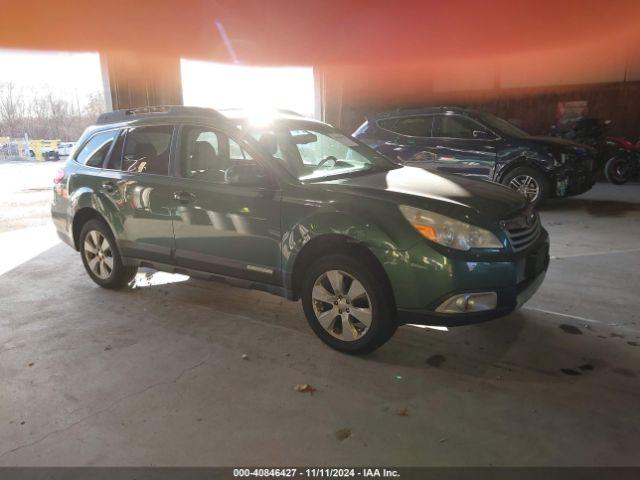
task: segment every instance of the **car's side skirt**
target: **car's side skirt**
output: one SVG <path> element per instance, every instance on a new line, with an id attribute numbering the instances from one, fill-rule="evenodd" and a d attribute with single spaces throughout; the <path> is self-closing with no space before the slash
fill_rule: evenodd
<path id="1" fill-rule="evenodd" d="M 216 281 L 220 281 L 236 287 L 263 291 L 289 299 L 293 300 L 293 295 L 284 287 L 257 281 L 251 280 L 194 269 L 170 264 L 131 257 L 124 257 L 123 262 L 128 265 L 136 265 L 142 267 L 146 267 L 165 272 L 187 275 L 191 277 L 203 280 Z"/>

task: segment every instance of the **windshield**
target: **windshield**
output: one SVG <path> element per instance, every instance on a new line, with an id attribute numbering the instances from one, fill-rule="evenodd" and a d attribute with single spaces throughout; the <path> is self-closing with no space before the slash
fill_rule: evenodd
<path id="1" fill-rule="evenodd" d="M 251 128 L 250 133 L 256 139 L 263 150 L 274 158 L 281 160 L 287 169 L 301 181 L 323 179 L 327 177 L 342 176 L 348 176 L 369 171 L 394 168 L 394 164 L 388 159 L 350 137 L 331 127 L 302 122 L 297 125 L 280 125 L 261 129 Z"/>
<path id="2" fill-rule="evenodd" d="M 509 122 L 503 119 L 488 113 L 483 113 L 481 117 L 484 123 L 493 130 L 502 136 L 517 137 L 523 138 L 531 136 L 528 133 Z"/>

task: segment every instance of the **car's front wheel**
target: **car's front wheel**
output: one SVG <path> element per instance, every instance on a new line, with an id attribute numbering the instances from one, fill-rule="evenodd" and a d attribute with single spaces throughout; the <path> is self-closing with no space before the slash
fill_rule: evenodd
<path id="1" fill-rule="evenodd" d="M 546 178 L 540 171 L 530 167 L 518 167 L 504 175 L 501 183 L 520 193 L 526 197 L 532 204 L 537 205 L 544 201 L 548 196 L 549 184 Z"/>
<path id="2" fill-rule="evenodd" d="M 115 240 L 109 228 L 102 222 L 98 220 L 90 220 L 82 228 L 79 240 L 80 251 L 85 269 L 94 282 L 105 288 L 116 289 L 122 288 L 128 285 L 136 275 L 137 267 L 128 266 L 124 265 L 117 249 Z"/>
<path id="3" fill-rule="evenodd" d="M 304 278 L 302 288 L 302 301 L 306 317 L 311 327 L 320 339 L 333 348 L 346 353 L 369 353 L 384 344 L 394 333 L 397 328 L 396 317 L 391 295 L 383 278 L 363 260 L 342 254 L 336 254 L 322 257 L 314 262 L 308 269 Z"/>

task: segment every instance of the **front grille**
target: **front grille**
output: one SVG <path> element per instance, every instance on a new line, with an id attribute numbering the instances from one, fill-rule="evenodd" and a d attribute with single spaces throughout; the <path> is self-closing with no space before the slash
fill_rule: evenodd
<path id="1" fill-rule="evenodd" d="M 504 227 L 514 252 L 518 252 L 527 248 L 535 242 L 539 237 L 541 232 L 541 223 L 538 214 L 534 212 L 530 212 L 521 216 L 505 221 L 505 227 Z"/>

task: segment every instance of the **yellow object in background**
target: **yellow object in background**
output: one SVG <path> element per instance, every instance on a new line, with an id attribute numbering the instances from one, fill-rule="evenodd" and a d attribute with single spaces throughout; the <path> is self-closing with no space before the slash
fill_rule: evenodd
<path id="1" fill-rule="evenodd" d="M 57 152 L 60 141 L 59 139 L 54 140 L 39 139 L 35 140 L 29 140 L 29 148 L 34 153 L 36 161 L 44 161 L 44 153 L 51 151 Z"/>

